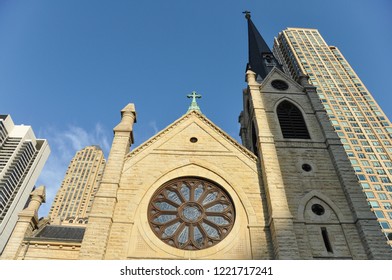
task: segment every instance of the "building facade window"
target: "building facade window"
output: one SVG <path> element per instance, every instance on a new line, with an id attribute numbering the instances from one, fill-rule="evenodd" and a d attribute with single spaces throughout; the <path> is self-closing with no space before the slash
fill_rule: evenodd
<path id="1" fill-rule="evenodd" d="M 391 210 L 392 208 L 392 204 L 389 202 L 382 202 L 384 208 L 388 210 Z"/>
<path id="2" fill-rule="evenodd" d="M 385 218 L 385 217 L 382 211 L 381 210 L 378 210 L 374 211 L 374 212 L 377 218 Z"/>
<path id="3" fill-rule="evenodd" d="M 283 101 L 278 105 L 277 110 L 277 114 L 279 121 L 282 133 L 284 138 L 305 139 L 310 139 L 310 137 L 305 121 L 301 112 L 295 105 L 288 101 Z"/>
<path id="4" fill-rule="evenodd" d="M 384 229 L 390 229 L 390 226 L 388 222 L 380 222 L 381 227 Z"/>
<path id="5" fill-rule="evenodd" d="M 370 206 L 373 208 L 380 208 L 380 206 L 377 201 L 369 201 Z"/>

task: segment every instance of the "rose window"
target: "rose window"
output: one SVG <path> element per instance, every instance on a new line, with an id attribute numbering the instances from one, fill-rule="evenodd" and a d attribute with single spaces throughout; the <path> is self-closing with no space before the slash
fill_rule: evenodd
<path id="1" fill-rule="evenodd" d="M 165 243 L 174 247 L 186 250 L 196 250 L 210 247 L 218 243 L 226 237 L 232 228 L 235 217 L 235 212 L 233 204 L 225 190 L 216 184 L 206 180 L 198 178 L 178 178 L 165 184 L 155 192 L 149 204 L 148 210 L 150 226 L 156 235 Z"/>

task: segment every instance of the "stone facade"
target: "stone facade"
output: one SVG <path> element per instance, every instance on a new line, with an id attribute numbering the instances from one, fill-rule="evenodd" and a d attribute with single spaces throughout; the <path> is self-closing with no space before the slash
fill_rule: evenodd
<path id="1" fill-rule="evenodd" d="M 295 82 L 277 68 L 273 68 L 265 78 L 257 81 L 255 72 L 247 71 L 247 88 L 244 92 L 244 109 L 240 117 L 243 147 L 198 111 L 193 109 L 130 153 L 129 148 L 133 141 L 133 125 L 136 120 L 136 112 L 133 104 L 127 105 L 121 112 L 121 122 L 114 129 L 114 139 L 99 190 L 95 197 L 86 228 L 57 228 L 43 223 L 39 224 L 33 212 L 40 206 L 36 203 L 30 207 L 35 210 L 28 215 L 22 212 L 11 242 L 6 249 L 5 259 L 180 259 L 392 259 L 392 253 L 362 193 L 341 143 L 330 123 L 313 87 L 302 77 L 300 83 Z M 198 178 L 212 182 L 224 191 L 224 195 L 220 197 L 209 191 L 209 185 L 202 186 L 201 199 L 185 200 L 186 194 L 181 191 L 181 185 L 175 186 L 171 194 L 167 190 L 157 198 L 162 200 L 157 204 L 150 201 L 166 183 L 181 178 Z M 301 139 L 284 137 L 277 109 L 282 102 L 292 104 L 302 116 L 303 122 L 309 136 Z M 192 206 L 196 214 L 195 221 L 184 218 L 183 205 Z M 191 239 L 199 244 L 201 248 L 179 247 Z M 230 219 L 223 219 L 231 214 L 231 230 L 224 236 L 225 226 Z M 225 204 L 230 199 L 235 213 L 225 212 Z M 160 204 L 167 213 L 164 218 L 155 214 Z M 209 201 L 219 204 L 214 213 L 209 212 Z M 190 228 L 188 232 L 176 224 L 179 219 Z M 274 87 L 272 81 L 278 81 L 287 87 Z M 189 197 L 196 198 L 196 189 L 191 188 Z M 196 231 L 196 220 L 206 224 Z M 217 214 L 223 214 L 218 218 L 208 219 Z M 208 240 L 217 242 L 208 247 Z M 175 199 L 186 201 L 176 204 Z"/>
<path id="2" fill-rule="evenodd" d="M 22 212 L 3 259 L 234 259 L 392 259 L 391 252 L 359 188 L 341 144 L 329 123 L 312 87 L 304 80 L 302 86 L 291 80 L 280 70 L 274 69 L 261 83 L 256 81 L 253 71 L 247 73 L 248 89 L 244 91 L 244 111 L 241 116 L 242 136 L 248 149 L 238 143 L 198 111 L 190 111 L 146 142 L 130 152 L 129 148 L 133 141 L 133 125 L 136 120 L 136 113 L 133 103 L 123 108 L 121 122 L 114 130 L 114 139 L 100 188 L 95 198 L 82 241 L 72 237 L 39 234 L 50 221 L 39 223 L 35 213 L 45 196 L 33 194 L 34 200 L 29 208 Z M 152 196 L 160 187 L 171 180 L 185 177 L 206 179 L 220 186 L 230 197 L 235 209 L 235 221 L 229 234 L 214 246 L 199 250 L 186 250 L 173 247 L 159 239 L 150 225 L 148 210 Z M 277 105 L 284 100 L 295 103 L 302 111 L 311 139 L 283 139 L 276 111 Z M 285 80 L 289 88 L 283 91 L 271 87 L 271 80 Z M 317 204 L 322 210 L 321 215 L 312 208 Z M 252 146 L 255 134 L 257 148 Z M 304 164 L 310 165 L 310 170 L 304 170 Z M 257 149 L 256 154 L 252 153 L 251 149 Z"/>
<path id="3" fill-rule="evenodd" d="M 330 124 L 313 87 L 308 84 L 306 79 L 302 79 L 302 86 L 293 81 L 282 72 L 275 67 L 261 83 L 257 82 L 255 73 L 248 71 L 247 76 L 249 87 L 244 93 L 244 111 L 241 117 L 243 138 L 246 146 L 257 151 L 260 154 L 264 185 L 267 195 L 268 209 L 271 216 L 269 218 L 274 247 L 274 257 L 286 259 L 356 259 L 391 258 L 391 253 L 373 215 L 372 214 L 359 187 L 341 143 Z M 288 139 L 283 137 L 276 109 L 282 101 L 288 101 L 300 109 L 310 135 L 310 139 Z M 275 80 L 285 81 L 289 87 L 284 90 L 275 89 L 270 83 Z M 323 212 L 320 216 L 311 208 L 321 205 Z M 310 170 L 304 170 L 304 165 L 310 166 Z M 252 130 L 257 131 L 255 135 L 250 134 Z M 374 237 L 376 230 L 378 238 Z"/>

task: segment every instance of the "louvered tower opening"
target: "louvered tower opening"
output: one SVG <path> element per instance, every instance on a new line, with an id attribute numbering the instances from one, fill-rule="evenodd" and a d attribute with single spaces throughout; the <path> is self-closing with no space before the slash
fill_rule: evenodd
<path id="1" fill-rule="evenodd" d="M 282 132 L 284 138 L 303 139 L 311 139 L 305 122 L 302 114 L 300 110 L 292 103 L 287 101 L 283 101 L 278 105 L 277 109 L 277 113 L 280 125 Z"/>

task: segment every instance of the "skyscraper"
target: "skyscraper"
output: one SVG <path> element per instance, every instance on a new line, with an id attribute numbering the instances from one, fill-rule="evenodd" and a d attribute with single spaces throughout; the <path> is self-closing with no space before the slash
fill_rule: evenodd
<path id="1" fill-rule="evenodd" d="M 94 196 L 98 189 L 102 176 L 105 165 L 104 155 L 100 147 L 96 146 L 88 146 L 76 153 L 70 163 L 60 188 L 55 198 L 50 210 L 49 215 L 53 224 L 60 223 L 66 223 L 70 225 L 75 224 L 86 224 Z"/>
<path id="2" fill-rule="evenodd" d="M 36 138 L 31 127 L 22 125 L 15 125 L 10 115 L 0 115 L 0 255 L 3 250 L 13 230 L 18 218 L 18 213 L 22 210 L 26 203 L 37 179 L 49 155 L 50 150 L 46 140 Z"/>
<path id="3" fill-rule="evenodd" d="M 344 147 L 374 214 L 377 216 L 379 223 L 389 242 L 392 246 L 392 148 L 391 140 L 392 136 L 392 128 L 391 123 L 365 86 L 340 52 L 337 47 L 328 45 L 316 29 L 289 28 L 279 33 L 274 43 L 274 52 L 282 64 L 284 70 L 297 80 L 303 75 L 309 76 L 311 84 L 317 87 L 317 93 L 327 112 L 328 116 Z"/>

